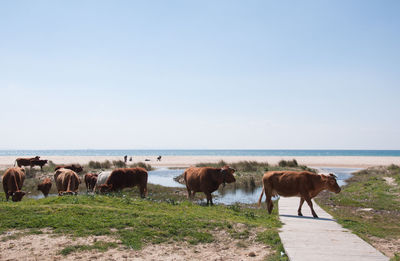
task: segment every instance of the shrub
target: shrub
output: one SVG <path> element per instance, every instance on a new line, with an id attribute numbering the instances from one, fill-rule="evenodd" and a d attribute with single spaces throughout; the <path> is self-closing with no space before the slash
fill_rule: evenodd
<path id="1" fill-rule="evenodd" d="M 291 160 L 293 161 L 287 160 L 289 161 L 283 160 L 279 161 L 279 164 L 278 162 L 279 167 L 297 167 L 298 165 L 298 161 L 297 163 L 296 159 Z"/>
<path id="2" fill-rule="evenodd" d="M 149 164 L 148 164 L 141 162 L 137 162 L 139 163 L 135 163 L 128 166 L 132 168 L 136 167 L 140 167 L 146 169 L 148 171 L 154 170 L 154 168 Z"/>
<path id="3" fill-rule="evenodd" d="M 112 161 L 112 165 L 113 163 L 114 167 L 119 168 L 124 168 L 126 167 L 126 163 L 124 161 L 120 160 L 114 161 L 116 160 Z"/>

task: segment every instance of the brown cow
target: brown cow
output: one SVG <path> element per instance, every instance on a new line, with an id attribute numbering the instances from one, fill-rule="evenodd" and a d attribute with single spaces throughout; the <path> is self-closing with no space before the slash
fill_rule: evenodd
<path id="1" fill-rule="evenodd" d="M 17 202 L 17 201 L 21 201 L 23 196 L 25 195 L 25 192 L 21 191 L 21 189 L 23 185 L 25 177 L 25 170 L 21 168 L 17 167 L 13 167 L 15 168 L 10 168 L 6 170 L 2 178 L 3 188 L 6 195 L 6 200 L 8 201 L 10 195 L 12 197 L 12 201 Z"/>
<path id="2" fill-rule="evenodd" d="M 69 195 L 75 194 L 75 196 L 78 192 L 78 188 L 80 183 L 81 182 L 79 176 L 72 170 L 63 168 L 59 168 L 54 175 L 54 179 L 56 184 L 59 196 L 66 194 Z"/>
<path id="3" fill-rule="evenodd" d="M 184 173 L 184 178 L 188 193 L 188 198 L 194 198 L 196 192 L 204 192 L 207 198 L 207 206 L 209 203 L 213 205 L 211 193 L 217 190 L 219 186 L 223 183 L 225 186 L 225 183 L 232 183 L 236 181 L 233 173 L 236 171 L 228 166 L 224 166 L 223 168 L 219 168 L 203 167 L 199 168 L 193 167 L 186 169 Z"/>
<path id="4" fill-rule="evenodd" d="M 84 177 L 87 190 L 87 192 L 92 191 L 93 191 L 94 188 L 96 184 L 98 176 L 98 174 L 92 173 L 88 173 L 87 175 L 86 173 Z"/>
<path id="5" fill-rule="evenodd" d="M 41 191 L 44 195 L 46 197 L 47 197 L 52 186 L 52 183 L 50 178 L 45 178 L 39 185 L 38 183 L 37 190 Z"/>
<path id="6" fill-rule="evenodd" d="M 18 167 L 27 166 L 31 166 L 31 160 L 39 160 L 40 158 L 40 156 L 37 156 L 33 158 L 17 158 L 14 163 L 14 167 L 17 164 Z"/>
<path id="7" fill-rule="evenodd" d="M 60 165 L 55 167 L 55 171 L 56 171 L 61 168 L 69 169 L 75 171 L 73 172 L 79 173 L 83 171 L 83 168 L 78 164 L 71 164 L 69 165 Z"/>
<path id="8" fill-rule="evenodd" d="M 315 213 L 311 199 L 318 195 L 322 191 L 326 189 L 332 192 L 338 193 L 342 190 L 337 183 L 335 174 L 321 175 L 306 171 L 301 172 L 291 171 L 270 171 L 265 173 L 262 180 L 263 184 L 263 188 L 258 203 L 260 206 L 264 191 L 266 195 L 266 201 L 269 215 L 271 213 L 273 208 L 273 204 L 271 197 L 278 195 L 286 197 L 299 196 L 300 198 L 300 204 L 298 210 L 298 215 L 302 217 L 301 208 L 305 200 L 308 204 L 314 218 L 318 218 L 317 214 Z"/>
<path id="9" fill-rule="evenodd" d="M 99 186 L 100 192 L 105 193 L 103 192 L 108 192 L 121 190 L 124 188 L 138 186 L 139 188 L 141 197 L 144 198 L 147 192 L 147 185 L 148 175 L 147 171 L 143 168 L 138 167 L 136 168 L 121 168 L 113 170 L 105 183 L 105 184 Z"/>
<path id="10" fill-rule="evenodd" d="M 48 160 L 32 159 L 30 161 L 30 167 L 39 166 L 40 166 L 41 170 L 44 170 L 42 169 L 44 165 L 48 163 Z"/>

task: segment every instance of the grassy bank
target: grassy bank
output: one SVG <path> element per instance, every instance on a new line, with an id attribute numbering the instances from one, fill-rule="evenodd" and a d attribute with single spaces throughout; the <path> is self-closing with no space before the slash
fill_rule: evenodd
<path id="1" fill-rule="evenodd" d="M 400 260 L 400 167 L 393 165 L 388 167 L 379 167 L 371 168 L 354 173 L 353 177 L 347 180 L 347 184 L 339 194 L 323 193 L 317 198 L 317 202 L 337 219 L 340 224 L 349 229 L 362 238 L 373 245 L 380 250 L 393 258 L 393 260 Z"/>
<path id="2" fill-rule="evenodd" d="M 136 195 L 131 195 L 137 192 L 133 190 L 106 196 L 96 195 L 88 195 L 53 197 L 37 200 L 24 198 L 21 202 L 5 202 L 4 195 L 0 195 L 0 233 L 13 229 L 27 229 L 32 233 L 39 233 L 40 229 L 49 228 L 55 233 L 81 237 L 93 235 L 109 235 L 121 241 L 123 245 L 138 250 L 147 244 L 154 244 L 177 241 L 185 241 L 191 244 L 214 242 L 213 231 L 227 231 L 231 236 L 245 239 L 250 235 L 249 231 L 256 231 L 258 241 L 271 246 L 275 254 L 271 259 L 279 260 L 278 252 L 283 251 L 277 231 L 280 224 L 276 212 L 272 215 L 267 215 L 264 210 L 239 205 L 229 206 L 220 205 L 211 207 L 202 206 L 184 200 L 184 196 L 169 189 L 163 191 L 163 195 L 157 197 L 156 190 L 150 192 L 149 198 L 141 199 Z M 63 254 L 88 249 L 99 249 L 117 246 L 113 244 L 103 245 L 99 242 L 98 245 L 69 247 L 63 250 Z M 246 227 L 241 231 L 237 231 L 234 225 L 239 223 Z M 169 197 L 163 200 L 159 199 L 174 193 L 177 200 L 173 200 Z M 159 186 L 157 190 L 163 190 Z"/>

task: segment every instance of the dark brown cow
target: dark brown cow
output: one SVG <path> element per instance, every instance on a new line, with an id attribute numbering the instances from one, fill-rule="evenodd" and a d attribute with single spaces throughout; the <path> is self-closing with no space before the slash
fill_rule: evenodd
<path id="1" fill-rule="evenodd" d="M 48 160 L 32 159 L 31 159 L 30 163 L 30 167 L 39 166 L 40 166 L 40 167 L 42 171 L 43 166 L 48 163 Z"/>
<path id="2" fill-rule="evenodd" d="M 236 181 L 233 173 L 236 171 L 228 166 L 224 166 L 223 168 L 219 168 L 203 167 L 199 168 L 193 167 L 186 169 L 184 173 L 184 178 L 188 193 L 188 198 L 194 198 L 196 192 L 204 192 L 207 198 L 207 206 L 209 203 L 213 205 L 211 193 L 217 190 L 220 185 L 227 183 L 232 183 Z"/>
<path id="3" fill-rule="evenodd" d="M 25 192 L 21 191 L 21 189 L 23 185 L 25 177 L 25 170 L 21 168 L 17 167 L 13 167 L 15 168 L 10 168 L 6 170 L 2 178 L 3 188 L 6 195 L 6 200 L 8 201 L 10 195 L 12 197 L 12 201 L 17 202 L 17 201 L 21 201 L 23 196 L 25 195 Z"/>
<path id="4" fill-rule="evenodd" d="M 33 158 L 17 158 L 14 163 L 14 167 L 17 164 L 18 167 L 27 166 L 31 166 L 31 160 L 39 160 L 40 158 L 40 156 L 37 156 Z"/>
<path id="5" fill-rule="evenodd" d="M 84 176 L 84 177 L 87 190 L 87 192 L 92 191 L 93 191 L 94 188 L 96 184 L 98 176 L 98 174 L 93 173 L 89 173 Z"/>
<path id="6" fill-rule="evenodd" d="M 79 173 L 83 171 L 83 168 L 78 164 L 71 164 L 69 165 L 60 165 L 55 167 L 55 171 L 57 171 L 59 169 L 63 168 L 72 170 L 77 173 Z"/>
<path id="7" fill-rule="evenodd" d="M 47 197 L 52 186 L 52 183 L 50 178 L 45 178 L 39 185 L 38 183 L 37 189 L 43 193 L 45 197 Z"/>
<path id="8" fill-rule="evenodd" d="M 65 194 L 70 195 L 75 194 L 75 196 L 78 192 L 78 188 L 80 183 L 81 182 L 79 177 L 73 170 L 62 168 L 59 169 L 55 171 L 57 172 L 54 174 L 54 179 L 57 187 L 58 193 L 60 196 Z"/>
<path id="9" fill-rule="evenodd" d="M 139 188 L 141 197 L 144 198 L 147 192 L 147 185 L 148 175 L 147 171 L 143 168 L 138 167 L 136 168 L 121 168 L 113 170 L 105 183 L 105 184 L 99 186 L 100 192 L 105 193 L 103 192 L 108 192 L 121 190 L 124 188 L 138 186 Z"/>
<path id="10" fill-rule="evenodd" d="M 266 201 L 269 214 L 271 214 L 273 208 L 273 204 L 271 197 L 278 195 L 286 197 L 299 196 L 300 198 L 300 204 L 298 210 L 298 215 L 302 217 L 301 208 L 305 200 L 308 204 L 314 218 L 318 218 L 317 214 L 315 213 L 311 199 L 318 195 L 322 190 L 328 190 L 332 192 L 338 193 L 342 190 L 337 183 L 336 176 L 332 174 L 326 175 L 321 175 L 306 171 L 301 172 L 289 171 L 270 171 L 265 173 L 262 180 L 263 184 L 263 188 L 258 203 L 260 206 L 264 191 L 266 195 Z"/>

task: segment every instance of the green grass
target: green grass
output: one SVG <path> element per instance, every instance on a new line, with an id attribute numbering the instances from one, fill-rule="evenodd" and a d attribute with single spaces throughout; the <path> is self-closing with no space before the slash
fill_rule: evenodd
<path id="1" fill-rule="evenodd" d="M 101 252 L 105 252 L 106 251 L 110 248 L 114 248 L 118 246 L 118 244 L 113 242 L 96 241 L 93 245 L 78 245 L 68 246 L 64 248 L 59 253 L 65 256 L 71 254 L 72 252 L 83 251 L 88 251 L 96 249 L 97 250 Z"/>
<path id="2" fill-rule="evenodd" d="M 233 207 L 221 205 L 210 207 L 201 206 L 184 200 L 171 202 L 163 201 L 156 198 L 141 199 L 137 196 L 132 198 L 127 192 L 107 196 L 98 195 L 92 196 L 83 195 L 75 196 L 51 197 L 38 200 L 24 198 L 21 202 L 5 202 L 2 194 L 0 198 L 0 233 L 13 229 L 21 230 L 28 229 L 35 231 L 45 228 L 50 228 L 56 233 L 82 237 L 93 235 L 109 235 L 121 240 L 124 245 L 137 250 L 149 243 L 160 243 L 174 241 L 186 241 L 193 244 L 214 242 L 212 231 L 220 229 L 230 231 L 235 223 L 245 224 L 249 229 L 261 229 L 268 232 L 270 237 L 263 236 L 265 232 L 259 235 L 261 241 L 277 250 L 281 248 L 277 230 L 280 225 L 276 211 L 273 215 L 268 215 L 264 209 L 256 209 L 244 206 Z M 64 249 L 64 254 L 74 251 L 85 250 L 89 248 L 114 247 L 110 245 L 99 245 L 87 246 L 76 246 Z M 246 232 L 236 234 L 232 232 L 234 237 L 246 237 Z"/>
<path id="3" fill-rule="evenodd" d="M 353 177 L 347 180 L 347 185 L 343 187 L 342 192 L 338 194 L 326 193 L 321 193 L 317 200 L 318 203 L 335 217 L 341 225 L 349 229 L 367 241 L 373 244 L 373 237 L 383 238 L 390 241 L 392 239 L 400 238 L 400 181 L 400 167 L 394 165 L 387 167 L 379 167 L 371 168 L 354 173 Z M 398 186 L 391 186 L 382 178 L 391 177 L 396 180 Z M 366 208 L 372 208 L 372 211 L 365 211 Z"/>

